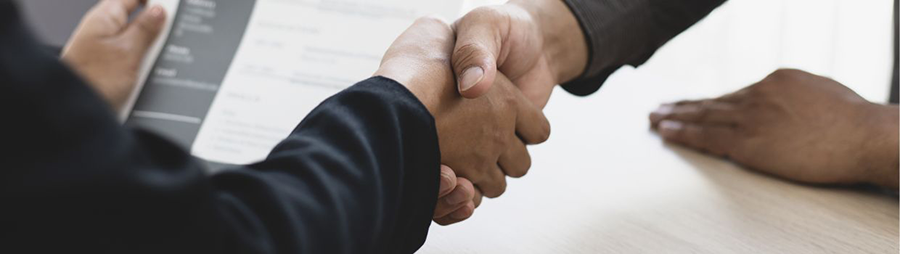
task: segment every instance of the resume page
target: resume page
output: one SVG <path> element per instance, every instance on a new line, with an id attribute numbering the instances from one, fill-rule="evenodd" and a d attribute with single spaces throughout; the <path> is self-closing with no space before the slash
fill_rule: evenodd
<path id="1" fill-rule="evenodd" d="M 435 14 L 451 21 L 459 14 L 463 5 L 462 1 L 375 0 L 258 0 L 254 1 L 172 0 L 158 0 L 173 15 L 167 34 L 160 42 L 154 60 L 146 62 L 145 77 L 124 124 L 151 130 L 173 140 L 196 156 L 215 164 L 249 164 L 264 159 L 275 145 L 285 138 L 312 109 L 328 97 L 372 75 L 378 68 L 382 55 L 396 37 L 418 17 Z"/>

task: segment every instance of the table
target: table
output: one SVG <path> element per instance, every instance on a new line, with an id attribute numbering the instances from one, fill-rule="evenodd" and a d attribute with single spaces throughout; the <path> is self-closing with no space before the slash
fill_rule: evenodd
<path id="1" fill-rule="evenodd" d="M 446 227 L 433 225 L 422 253 L 898 253 L 898 197 L 893 194 L 858 188 L 835 188 L 801 185 L 747 170 L 729 162 L 664 142 L 649 129 L 648 115 L 658 104 L 682 99 L 715 96 L 746 86 L 779 67 L 797 67 L 833 77 L 871 100 L 886 101 L 890 65 L 889 28 L 853 30 L 848 26 L 867 26 L 890 20 L 890 1 L 872 2 L 862 7 L 859 1 L 746 1 L 734 0 L 664 47 L 646 64 L 638 69 L 625 68 L 612 76 L 599 93 L 581 99 L 557 89 L 545 111 L 554 128 L 547 144 L 531 147 L 533 167 L 525 178 L 511 180 L 506 193 L 498 199 L 486 200 L 469 221 Z M 838 17 L 841 23 L 805 30 L 804 25 L 826 22 Z M 758 14 L 773 9 L 776 14 L 760 20 Z M 816 41 L 839 40 L 832 44 L 812 44 Z M 864 66 L 845 64 L 860 61 L 872 62 Z"/>
<path id="2" fill-rule="evenodd" d="M 534 162 L 531 171 L 524 178 L 511 180 L 507 191 L 501 198 L 485 201 L 469 221 L 446 227 L 433 225 L 421 253 L 898 253 L 898 196 L 865 189 L 831 188 L 800 185 L 744 169 L 729 162 L 666 143 L 648 129 L 647 113 L 655 106 L 654 100 L 646 100 L 646 90 L 640 85 L 654 81 L 639 77 L 635 71 L 626 70 L 616 76 L 603 93 L 584 99 L 557 95 L 546 113 L 554 125 L 550 141 L 543 145 L 532 147 Z"/>

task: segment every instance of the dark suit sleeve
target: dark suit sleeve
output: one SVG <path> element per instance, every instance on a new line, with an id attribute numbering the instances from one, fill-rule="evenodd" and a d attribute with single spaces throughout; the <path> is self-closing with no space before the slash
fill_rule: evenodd
<path id="1" fill-rule="evenodd" d="M 373 78 L 362 82 L 330 98 L 313 111 L 263 162 L 210 175 L 189 154 L 154 134 L 122 127 L 104 102 L 54 57 L 47 54 L 27 35 L 10 3 L 0 0 L 0 129 L 3 165 L 0 177 L 0 253 L 411 253 L 423 244 L 436 201 L 440 161 L 434 121 L 426 109 L 403 86 L 385 78 Z"/>
<path id="2" fill-rule="evenodd" d="M 575 80 L 562 85 L 565 90 L 576 95 L 588 95 L 598 90 L 611 74 L 624 65 L 639 66 L 649 59 L 656 50 L 668 41 L 704 17 L 726 0 L 564 0 L 578 20 L 587 40 L 589 52 L 588 64 L 583 74 Z"/>

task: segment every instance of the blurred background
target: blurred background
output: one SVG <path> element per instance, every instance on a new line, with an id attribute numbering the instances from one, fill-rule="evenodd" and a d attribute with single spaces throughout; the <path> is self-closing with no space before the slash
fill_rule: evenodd
<path id="1" fill-rule="evenodd" d="M 803 69 L 814 73 L 831 77 L 848 86 L 867 99 L 883 103 L 888 99 L 892 64 L 892 1 L 886 0 L 731 0 L 702 21 L 669 43 L 638 71 L 664 80 L 677 80 L 683 89 L 695 91 L 697 97 L 718 95 L 755 82 L 777 68 L 786 67 Z M 34 30 L 49 45 L 62 46 L 83 15 L 97 0 L 19 0 Z M 506 2 L 495 0 L 467 0 L 463 12 L 479 6 Z"/>

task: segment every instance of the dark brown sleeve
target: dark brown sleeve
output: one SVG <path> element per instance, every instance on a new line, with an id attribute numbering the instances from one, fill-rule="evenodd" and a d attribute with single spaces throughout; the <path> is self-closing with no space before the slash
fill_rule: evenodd
<path id="1" fill-rule="evenodd" d="M 580 77 L 561 86 L 574 95 L 588 95 L 598 90 L 607 77 L 624 65 L 638 66 L 644 63 L 662 45 L 704 17 L 726 0 L 564 0 L 578 20 L 587 40 L 589 52 L 587 67 Z"/>

